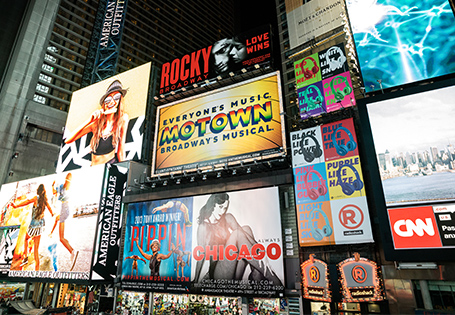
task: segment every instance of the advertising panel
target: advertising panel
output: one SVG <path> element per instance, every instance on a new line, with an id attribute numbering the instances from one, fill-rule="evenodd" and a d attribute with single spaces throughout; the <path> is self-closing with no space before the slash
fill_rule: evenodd
<path id="1" fill-rule="evenodd" d="M 226 88 L 205 94 L 180 102 L 176 102 L 162 106 L 158 108 L 156 128 L 153 169 L 153 173 L 161 173 L 231 162 L 252 158 L 271 157 L 280 153 L 285 146 L 284 127 L 280 114 L 282 107 L 279 76 L 277 72 Z"/>
<path id="2" fill-rule="evenodd" d="M 278 193 L 277 187 L 253 190 L 143 202 L 129 205 L 126 227 L 122 269 L 122 287 L 126 289 L 183 292 L 201 294 L 276 296 L 283 293 L 284 283 L 283 254 Z M 261 211 L 260 217 L 257 211 Z"/>
<path id="3" fill-rule="evenodd" d="M 292 49 L 328 32 L 342 25 L 342 19 L 341 14 L 345 11 L 343 1 L 315 0 L 309 1 L 305 3 L 300 0 L 285 0 L 289 34 L 290 48 Z"/>
<path id="4" fill-rule="evenodd" d="M 443 200 L 453 200 L 455 196 L 455 152 L 450 140 L 455 138 L 455 131 L 452 127 L 455 110 L 448 100 L 455 98 L 455 87 L 451 86 L 443 88 L 367 104 L 368 113 L 385 199 L 388 206 L 414 203 L 433 202 Z"/>
<path id="5" fill-rule="evenodd" d="M 241 70 L 243 68 L 247 69 L 255 65 L 271 60 L 272 56 L 272 46 L 269 26 L 263 26 L 230 38 L 224 38 L 207 47 L 198 50 L 185 55 L 170 62 L 162 64 L 159 94 L 165 94 L 179 89 L 191 87 L 194 84 L 199 84 L 218 76 Z"/>
<path id="6" fill-rule="evenodd" d="M 337 44 L 326 49 L 303 58 L 294 62 L 294 67 L 299 106 L 300 115 L 303 120 L 313 116 L 317 116 L 322 114 L 331 112 L 355 105 L 356 103 L 355 97 L 345 51 L 343 44 Z"/>
<path id="7" fill-rule="evenodd" d="M 117 273 L 118 259 L 120 247 L 120 243 L 122 228 L 122 217 L 123 205 L 122 200 L 126 187 L 128 169 L 120 166 L 107 164 L 103 184 L 103 189 L 100 200 L 98 222 L 98 231 L 96 239 L 96 246 L 94 252 L 94 257 L 91 280 L 114 280 Z"/>
<path id="8" fill-rule="evenodd" d="M 57 172 L 61 172 L 79 168 L 101 164 L 108 164 L 131 160 L 137 160 L 141 158 L 143 132 L 150 76 L 151 62 L 117 75 L 79 90 L 73 93 L 64 134 L 57 165 Z"/>
<path id="9" fill-rule="evenodd" d="M 388 209 L 388 213 L 394 246 L 395 249 L 410 249 L 455 248 L 455 220 L 454 216 L 455 208 L 455 204 L 440 204 L 438 205 L 432 205 L 416 207 L 412 207 Z"/>
<path id="10" fill-rule="evenodd" d="M 455 60 L 446 56 L 452 56 L 455 48 L 455 42 L 446 39 L 455 37 L 455 18 L 448 0 L 428 0 L 416 2 L 411 0 L 381 0 L 375 1 L 347 0 L 347 8 L 356 46 L 365 88 L 367 92 L 388 88 L 453 73 L 455 69 Z"/>
<path id="11" fill-rule="evenodd" d="M 292 162 L 294 174 L 296 203 L 299 234 L 299 241 L 301 246 L 313 246 L 337 244 L 364 243 L 373 241 L 368 208 L 366 200 L 364 184 L 358 152 L 354 125 L 352 118 L 291 133 Z"/>
<path id="12" fill-rule="evenodd" d="M 354 253 L 355 258 L 349 258 L 339 263 L 338 268 L 341 274 L 341 278 L 343 298 L 343 302 L 357 302 L 380 301 L 384 299 L 383 292 L 383 286 L 378 275 L 378 268 L 375 262 L 365 258 L 360 257 L 359 253 Z"/>
<path id="13" fill-rule="evenodd" d="M 309 299 L 313 300 L 331 302 L 331 293 L 329 289 L 329 275 L 327 263 L 321 260 L 314 258 L 314 254 L 311 254 L 309 259 L 301 264 L 302 281 L 303 293 L 303 297 Z"/>
<path id="14" fill-rule="evenodd" d="M 0 223 L 2 227 L 15 227 L 20 226 L 8 276 L 13 277 L 83 280 L 89 279 L 95 233 L 97 221 L 104 169 L 104 165 L 59 174 L 55 174 L 2 185 L 0 193 L 0 202 L 3 206 Z"/>

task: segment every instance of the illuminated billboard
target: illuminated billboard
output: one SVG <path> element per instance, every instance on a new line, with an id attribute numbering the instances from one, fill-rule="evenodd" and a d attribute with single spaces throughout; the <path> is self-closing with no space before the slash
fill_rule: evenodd
<path id="1" fill-rule="evenodd" d="M 300 0 L 285 0 L 286 7 L 287 19 L 288 24 L 290 48 L 293 49 L 342 25 L 342 19 L 341 14 L 345 11 L 343 1 L 317 0 L 309 1 L 305 3 Z"/>
<path id="2" fill-rule="evenodd" d="M 306 56 L 294 62 L 294 70 L 295 74 L 300 116 L 304 120 L 314 116 L 318 116 L 322 114 L 331 112 L 355 105 L 356 103 L 351 77 L 348 66 L 345 50 L 343 44 L 336 44 L 315 54 Z"/>
<path id="3" fill-rule="evenodd" d="M 359 155 L 355 130 L 352 118 L 298 131 L 291 133 L 292 162 L 294 174 L 296 204 L 300 246 L 309 246 L 373 242 L 369 213 Z"/>
<path id="4" fill-rule="evenodd" d="M 449 101 L 455 97 L 455 86 L 438 89 L 366 104 L 372 133 L 374 146 L 387 206 L 414 203 L 430 202 L 455 199 L 455 152 L 452 139 L 455 139 L 455 131 L 452 127 L 452 120 L 455 110 Z"/>
<path id="5" fill-rule="evenodd" d="M 122 266 L 122 288 L 127 289 L 204 294 L 277 296 L 284 291 L 284 272 L 278 189 L 274 187 L 261 189 L 159 200 L 130 204 L 126 221 L 125 241 Z M 260 217 L 256 209 L 261 211 Z"/>
<path id="6" fill-rule="evenodd" d="M 244 68 L 248 69 L 256 64 L 260 64 L 271 60 L 272 47 L 270 30 L 270 26 L 263 26 L 236 36 L 219 40 L 209 46 L 187 54 L 170 62 L 167 62 L 162 65 L 159 93 L 164 94 L 183 88 L 188 88 L 205 82 L 218 76 L 224 76 L 231 72 L 235 72 Z"/>
<path id="7" fill-rule="evenodd" d="M 401 0 L 380 0 L 376 1 L 348 0 L 347 5 L 350 23 L 352 28 L 365 88 L 367 92 L 388 88 L 453 73 L 455 69 L 455 60 L 452 56 L 455 49 L 455 42 L 450 39 L 455 37 L 455 18 L 448 0 L 427 0 L 423 1 Z"/>
<path id="8" fill-rule="evenodd" d="M 117 75 L 79 90 L 73 93 L 64 134 L 57 165 L 57 172 L 61 172 L 84 167 L 102 164 L 108 164 L 131 160 L 137 160 L 141 158 L 143 132 L 149 85 L 151 62 Z"/>
<path id="9" fill-rule="evenodd" d="M 222 164 L 254 158 L 272 157 L 280 153 L 285 148 L 284 127 L 281 116 L 282 106 L 279 73 L 275 72 L 261 77 L 181 101 L 168 104 L 158 108 L 155 138 L 153 173 L 160 173 L 191 169 L 223 163 Z"/>
<path id="10" fill-rule="evenodd" d="M 57 279 L 88 280 L 90 275 L 93 247 L 97 222 L 104 169 L 104 164 L 94 167 L 30 179 L 2 185 L 0 193 L 0 203 L 2 208 L 0 225 L 3 229 L 9 227 L 19 227 L 8 276 L 10 277 Z"/>

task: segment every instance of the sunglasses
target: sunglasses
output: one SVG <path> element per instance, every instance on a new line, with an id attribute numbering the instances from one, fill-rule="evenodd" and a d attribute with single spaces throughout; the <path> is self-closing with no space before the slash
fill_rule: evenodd
<path id="1" fill-rule="evenodd" d="M 105 98 L 104 103 L 105 104 L 109 104 L 112 100 L 119 101 L 121 97 L 121 93 L 118 93 L 113 96 L 109 96 Z"/>

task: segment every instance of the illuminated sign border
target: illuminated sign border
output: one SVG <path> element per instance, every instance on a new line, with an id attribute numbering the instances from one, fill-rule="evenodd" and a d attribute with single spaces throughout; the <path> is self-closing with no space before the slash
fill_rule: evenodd
<path id="1" fill-rule="evenodd" d="M 302 281 L 302 286 L 304 291 L 302 296 L 305 298 L 314 300 L 321 301 L 331 302 L 331 292 L 329 289 L 329 273 L 327 265 L 324 261 L 310 257 L 310 259 L 306 260 L 301 265 Z M 318 268 L 314 264 L 315 262 L 319 263 L 325 268 L 324 287 L 316 287 L 319 289 L 323 290 L 323 297 L 318 297 L 311 294 L 310 290 L 311 290 L 308 279 L 306 277 L 308 267 L 309 268 L 314 268 L 312 267 Z M 318 273 L 321 274 L 321 272 Z"/>

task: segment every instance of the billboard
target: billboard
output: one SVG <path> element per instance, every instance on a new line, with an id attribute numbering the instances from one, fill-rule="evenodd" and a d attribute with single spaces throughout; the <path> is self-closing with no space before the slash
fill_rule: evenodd
<path id="1" fill-rule="evenodd" d="M 380 173 L 386 204 L 392 206 L 414 203 L 432 202 L 455 199 L 455 152 L 452 143 L 455 138 L 455 130 L 451 129 L 453 115 L 455 111 L 448 101 L 455 96 L 455 86 L 448 86 L 443 88 L 371 103 L 366 105 L 372 133 L 374 146 Z"/>
<path id="2" fill-rule="evenodd" d="M 124 289 L 184 292 L 201 294 L 275 296 L 283 293 L 284 287 L 283 250 L 282 246 L 278 191 L 277 187 L 260 189 L 153 201 L 130 204 L 126 221 L 125 242 L 122 266 L 122 285 Z M 255 209 L 261 209 L 260 217 Z"/>
<path id="3" fill-rule="evenodd" d="M 149 85 L 151 62 L 117 75 L 79 90 L 73 93 L 64 134 L 57 165 L 57 172 L 61 172 L 79 168 L 101 164 L 108 164 L 130 160 L 137 160 L 141 158 L 143 132 Z"/>
<path id="4" fill-rule="evenodd" d="M 360 257 L 359 253 L 354 253 L 354 258 L 349 258 L 339 263 L 338 268 L 341 275 L 343 302 L 358 302 L 381 301 L 384 299 L 383 292 L 384 292 L 384 288 L 378 274 L 378 267 L 375 262 L 365 258 Z"/>
<path id="5" fill-rule="evenodd" d="M 365 88 L 367 92 L 388 88 L 453 73 L 455 69 L 455 60 L 452 53 L 455 48 L 455 42 L 447 39 L 455 38 L 455 18 L 448 0 L 428 0 L 416 2 L 409 0 L 381 0 L 375 1 L 347 0 L 347 7 Z"/>
<path id="6" fill-rule="evenodd" d="M 200 84 L 208 80 L 234 72 L 252 67 L 256 64 L 260 64 L 271 60 L 272 47 L 270 30 L 270 26 L 263 26 L 230 38 L 225 38 L 218 41 L 207 47 L 194 51 L 172 61 L 163 64 L 161 70 L 161 76 L 159 94 L 165 94 L 183 88 L 191 87 L 195 84 Z"/>
<path id="7" fill-rule="evenodd" d="M 367 204 L 355 130 L 352 118 L 291 133 L 292 160 L 300 246 L 330 245 L 337 244 L 366 243 L 373 241 L 368 208 Z"/>
<path id="8" fill-rule="evenodd" d="M 287 19 L 288 24 L 290 48 L 293 49 L 342 25 L 342 19 L 341 14 L 345 11 L 343 1 L 315 0 L 309 1 L 305 3 L 300 0 L 285 0 L 286 7 Z"/>
<path id="9" fill-rule="evenodd" d="M 454 214 L 455 208 L 455 204 L 449 203 L 449 204 L 430 205 L 415 207 L 397 208 L 387 209 L 393 240 L 394 248 L 398 250 L 407 249 L 414 249 L 455 248 L 455 219 Z"/>
<path id="10" fill-rule="evenodd" d="M 253 158 L 270 157 L 279 154 L 285 146 L 284 127 L 280 114 L 282 107 L 281 92 L 279 74 L 275 72 L 258 78 L 181 101 L 168 104 L 158 108 L 155 138 L 153 173 L 160 173 L 184 170 Z"/>
<path id="11" fill-rule="evenodd" d="M 302 119 L 306 119 L 310 117 L 332 112 L 347 107 L 354 106 L 356 102 L 345 51 L 343 44 L 336 44 L 328 48 L 319 52 L 302 58 L 294 62 L 294 67 L 300 115 Z"/>
<path id="12" fill-rule="evenodd" d="M 104 170 L 104 165 L 94 167 L 30 179 L 2 185 L 0 193 L 1 215 L 0 224 L 3 230 L 8 228 L 14 234 L 18 226 L 20 227 L 17 236 L 14 241 L 16 245 L 13 252 L 8 277 L 15 277 L 55 279 L 89 280 L 92 256 Z"/>

